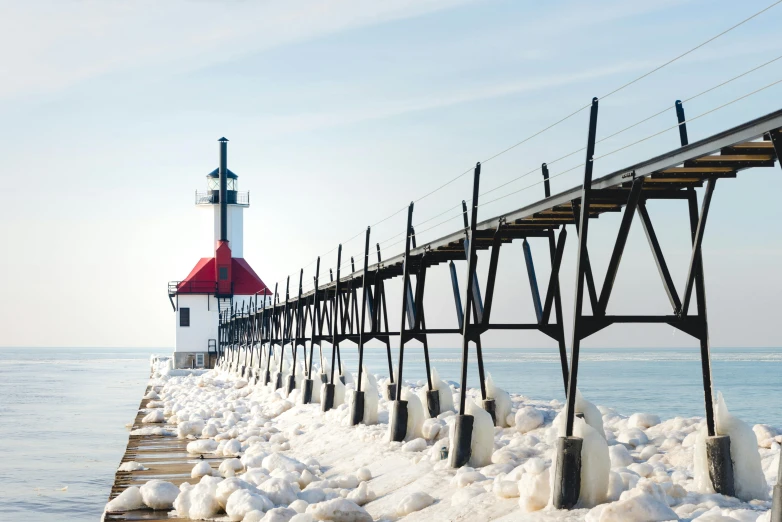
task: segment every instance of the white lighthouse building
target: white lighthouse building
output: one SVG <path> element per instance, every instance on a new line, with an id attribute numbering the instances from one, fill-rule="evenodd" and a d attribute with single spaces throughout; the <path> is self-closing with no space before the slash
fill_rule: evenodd
<path id="1" fill-rule="evenodd" d="M 196 205 L 212 207 L 214 216 L 214 256 L 200 259 L 185 279 L 168 283 L 168 294 L 175 312 L 175 341 L 174 364 L 175 368 L 213 367 L 217 353 L 220 313 L 231 310 L 234 304 L 241 306 L 243 302 L 262 303 L 271 293 L 266 286 L 243 257 L 243 210 L 249 207 L 249 192 L 238 192 L 238 176 L 227 168 L 227 138 L 220 138 L 220 166 L 207 175 L 207 192 L 196 192 Z"/>

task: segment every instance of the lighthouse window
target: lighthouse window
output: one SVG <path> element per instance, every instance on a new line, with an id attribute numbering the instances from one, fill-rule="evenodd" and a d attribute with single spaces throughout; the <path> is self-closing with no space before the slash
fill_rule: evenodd
<path id="1" fill-rule="evenodd" d="M 182 307 L 184 308 L 180 308 L 180 327 L 189 327 L 190 325 L 190 308 L 186 308 Z"/>
<path id="2" fill-rule="evenodd" d="M 224 266 L 220 266 L 222 267 L 219 267 L 219 279 L 224 281 L 229 279 L 228 278 L 228 267 Z"/>

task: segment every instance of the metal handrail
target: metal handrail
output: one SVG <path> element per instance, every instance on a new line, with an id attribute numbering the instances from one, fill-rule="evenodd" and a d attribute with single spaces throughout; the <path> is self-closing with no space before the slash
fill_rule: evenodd
<path id="1" fill-rule="evenodd" d="M 168 293 L 169 297 L 173 297 L 180 293 L 189 294 L 211 294 L 217 297 L 227 297 L 234 295 L 234 282 L 230 282 L 230 290 L 227 292 L 221 292 L 218 282 L 210 281 L 172 281 L 168 283 Z"/>
<path id="2" fill-rule="evenodd" d="M 215 193 L 218 191 L 195 191 L 195 205 L 206 205 L 217 204 L 219 201 L 219 196 Z M 228 199 L 228 205 L 249 206 L 250 202 L 250 195 L 249 191 L 231 191 L 236 193 L 236 201 L 232 203 L 231 199 Z"/>

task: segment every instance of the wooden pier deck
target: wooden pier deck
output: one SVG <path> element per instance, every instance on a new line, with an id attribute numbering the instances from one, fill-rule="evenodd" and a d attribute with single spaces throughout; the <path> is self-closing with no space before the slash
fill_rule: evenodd
<path id="1" fill-rule="evenodd" d="M 179 486 L 184 482 L 193 480 L 190 476 L 192 468 L 201 459 L 187 453 L 186 447 L 189 440 L 170 436 L 152 435 L 130 435 L 126 450 L 120 463 L 134 461 L 143 465 L 147 470 L 130 472 L 116 471 L 114 483 L 111 489 L 109 500 L 114 499 L 127 488 L 131 486 L 141 486 L 151 479 L 165 480 Z M 170 522 L 191 520 L 187 518 L 169 516 L 169 511 L 154 511 L 149 508 L 120 513 L 105 513 L 105 521 L 119 521 L 142 520 L 148 522 Z M 132 430 L 156 425 L 142 423 L 149 399 L 142 399 L 136 416 L 133 423 Z M 204 460 L 219 462 L 223 459 L 217 457 L 208 459 L 205 455 Z M 152 389 L 148 385 L 144 396 Z M 211 466 L 216 469 L 217 465 Z"/>

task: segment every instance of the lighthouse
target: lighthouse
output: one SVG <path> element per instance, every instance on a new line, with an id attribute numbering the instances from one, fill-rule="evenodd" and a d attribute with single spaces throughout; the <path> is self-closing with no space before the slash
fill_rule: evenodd
<path id="1" fill-rule="evenodd" d="M 213 366 L 217 355 L 220 313 L 230 313 L 237 308 L 261 305 L 269 299 L 271 292 L 243 257 L 243 210 L 249 207 L 249 192 L 238 192 L 238 176 L 227 168 L 227 138 L 219 139 L 219 166 L 206 176 L 206 192 L 196 191 L 196 206 L 210 208 L 214 217 L 214 256 L 200 259 L 185 279 L 168 283 L 168 295 L 175 313 L 175 337 L 174 368 L 204 368 Z"/>

